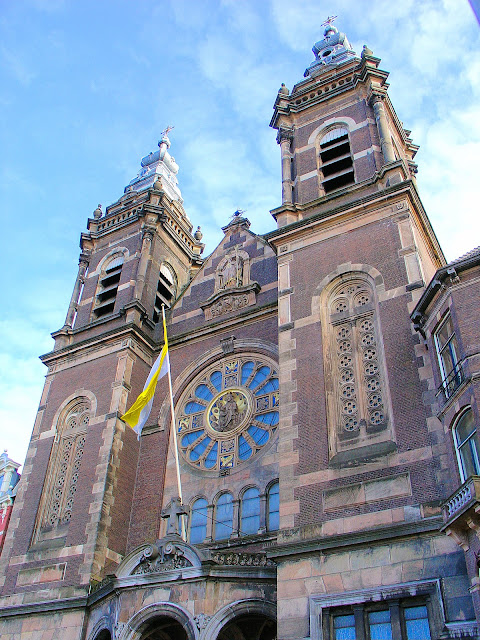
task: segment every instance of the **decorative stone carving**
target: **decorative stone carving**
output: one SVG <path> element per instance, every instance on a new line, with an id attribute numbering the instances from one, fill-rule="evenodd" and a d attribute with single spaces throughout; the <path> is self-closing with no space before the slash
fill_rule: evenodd
<path id="1" fill-rule="evenodd" d="M 249 306 L 249 298 L 248 294 L 242 294 L 238 295 L 230 295 L 220 300 L 216 303 L 211 306 L 210 311 L 211 317 L 217 317 L 236 310 Z"/>
<path id="2" fill-rule="evenodd" d="M 205 629 L 212 617 L 213 616 L 206 615 L 203 613 L 201 613 L 194 617 L 194 621 L 199 631 L 201 631 Z"/>
<path id="3" fill-rule="evenodd" d="M 212 560 L 219 565 L 232 566 L 266 567 L 272 567 L 276 566 L 275 563 L 264 554 L 260 553 L 255 554 L 231 552 L 227 553 L 215 552 L 212 555 Z"/>
<path id="4" fill-rule="evenodd" d="M 162 572 L 190 567 L 194 565 L 188 560 L 182 547 L 171 541 L 149 546 L 143 553 L 139 563 L 132 573 L 134 574 L 145 574 Z"/>
<path id="5" fill-rule="evenodd" d="M 256 294 L 260 289 L 259 283 L 250 281 L 250 258 L 247 252 L 239 249 L 237 245 L 225 255 L 218 265 L 215 278 L 215 293 L 201 306 L 204 310 L 206 321 L 238 310 L 256 304 Z"/>

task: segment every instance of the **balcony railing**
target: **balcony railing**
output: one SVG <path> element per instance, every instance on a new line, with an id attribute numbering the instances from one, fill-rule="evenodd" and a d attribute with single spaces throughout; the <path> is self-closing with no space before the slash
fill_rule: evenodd
<path id="1" fill-rule="evenodd" d="M 465 379 L 465 375 L 463 367 L 461 362 L 458 362 L 456 365 L 445 378 L 442 383 L 438 390 L 438 393 L 443 392 L 445 400 L 449 398 L 456 390 L 462 383 Z"/>
<path id="2" fill-rule="evenodd" d="M 470 511 L 470 509 L 480 503 L 480 476 L 470 476 L 457 491 L 450 496 L 442 505 L 443 518 L 446 526 Z"/>

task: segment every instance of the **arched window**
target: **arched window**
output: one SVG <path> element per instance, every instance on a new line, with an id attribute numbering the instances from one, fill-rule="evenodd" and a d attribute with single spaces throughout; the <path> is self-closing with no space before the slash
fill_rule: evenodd
<path id="1" fill-rule="evenodd" d="M 455 445 L 457 453 L 462 481 L 465 481 L 469 476 L 480 474 L 480 467 L 478 449 L 476 438 L 476 426 L 474 420 L 474 415 L 472 409 L 469 409 L 460 416 L 455 425 L 453 430 Z"/>
<path id="2" fill-rule="evenodd" d="M 364 459 L 380 455 L 395 448 L 390 417 L 390 400 L 375 286 L 370 276 L 363 272 L 352 271 L 345 273 L 334 280 L 325 291 L 324 301 L 322 305 L 322 323 L 325 381 L 328 417 L 330 461 L 336 466 L 359 459 Z"/>
<path id="3" fill-rule="evenodd" d="M 332 191 L 351 184 L 355 183 L 352 154 L 349 141 L 348 130 L 342 126 L 329 131 L 320 139 L 320 168 L 323 175 L 322 184 L 326 194 Z"/>
<path id="4" fill-rule="evenodd" d="M 102 271 L 99 282 L 94 313 L 97 318 L 113 313 L 124 259 L 123 255 L 118 255 L 108 262 Z"/>
<path id="5" fill-rule="evenodd" d="M 232 495 L 229 493 L 223 493 L 218 499 L 215 507 L 214 528 L 214 540 L 223 540 L 227 539 L 231 536 L 233 529 L 233 504 Z"/>
<path id="6" fill-rule="evenodd" d="M 190 542 L 193 544 L 200 543 L 205 540 L 207 533 L 208 505 L 207 500 L 203 498 L 199 498 L 193 503 L 191 511 L 190 530 Z"/>
<path id="7" fill-rule="evenodd" d="M 59 420 L 56 440 L 53 446 L 43 492 L 42 501 L 37 522 L 35 540 L 40 541 L 45 538 L 52 538 L 64 535 L 66 526 L 71 520 L 82 458 L 83 458 L 86 434 L 90 416 L 90 402 L 85 398 L 78 398 L 68 406 Z"/>
<path id="8" fill-rule="evenodd" d="M 256 488 L 248 488 L 243 494 L 241 504 L 241 522 L 240 527 L 241 535 L 257 534 L 260 527 L 260 499 L 259 490 Z"/>
<path id="9" fill-rule="evenodd" d="M 274 531 L 279 529 L 279 483 L 278 481 L 273 484 L 269 487 L 267 494 L 267 531 Z"/>
<path id="10" fill-rule="evenodd" d="M 156 324 L 162 316 L 162 304 L 169 308 L 175 297 L 176 293 L 176 277 L 172 269 L 165 263 L 161 265 L 154 306 L 153 320 Z"/>

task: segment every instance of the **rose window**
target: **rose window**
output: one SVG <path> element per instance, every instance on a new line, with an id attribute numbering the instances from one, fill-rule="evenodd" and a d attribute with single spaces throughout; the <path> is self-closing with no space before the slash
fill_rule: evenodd
<path id="1" fill-rule="evenodd" d="M 219 471 L 233 468 L 249 460 L 270 442 L 277 428 L 279 419 L 278 404 L 278 376 L 276 364 L 264 357 L 249 355 L 235 358 L 224 359 L 201 374 L 191 383 L 179 402 L 177 422 L 179 449 L 187 463 L 199 469 Z"/>

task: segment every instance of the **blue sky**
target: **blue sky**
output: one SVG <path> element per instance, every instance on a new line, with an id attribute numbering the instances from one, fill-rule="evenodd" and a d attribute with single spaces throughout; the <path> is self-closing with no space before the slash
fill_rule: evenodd
<path id="1" fill-rule="evenodd" d="M 180 166 L 179 182 L 188 216 L 203 229 L 207 254 L 221 238 L 219 230 L 236 208 L 245 209 L 255 232 L 262 233 L 275 228 L 269 210 L 281 204 L 280 157 L 273 130 L 268 127 L 277 91 L 283 81 L 290 89 L 313 59 L 311 47 L 323 34 L 321 24 L 331 13 L 339 16 L 335 24 L 346 33 L 358 54 L 365 42 L 382 61 L 381 67 L 391 72 L 389 92 L 398 115 L 420 148 L 418 183 L 422 199 L 449 261 L 480 244 L 477 188 L 480 147 L 480 31 L 467 0 L 203 0 L 0 0 L 0 209 L 2 216 L 0 347 L 0 445 L 19 463 L 24 459 L 46 372 L 37 357 L 54 346 L 49 334 L 63 325 L 77 269 L 80 233 L 99 202 L 106 206 L 122 195 L 124 186 L 138 173 L 140 158 L 155 149 L 159 134 L 167 124 L 173 124 L 171 152 Z"/>

